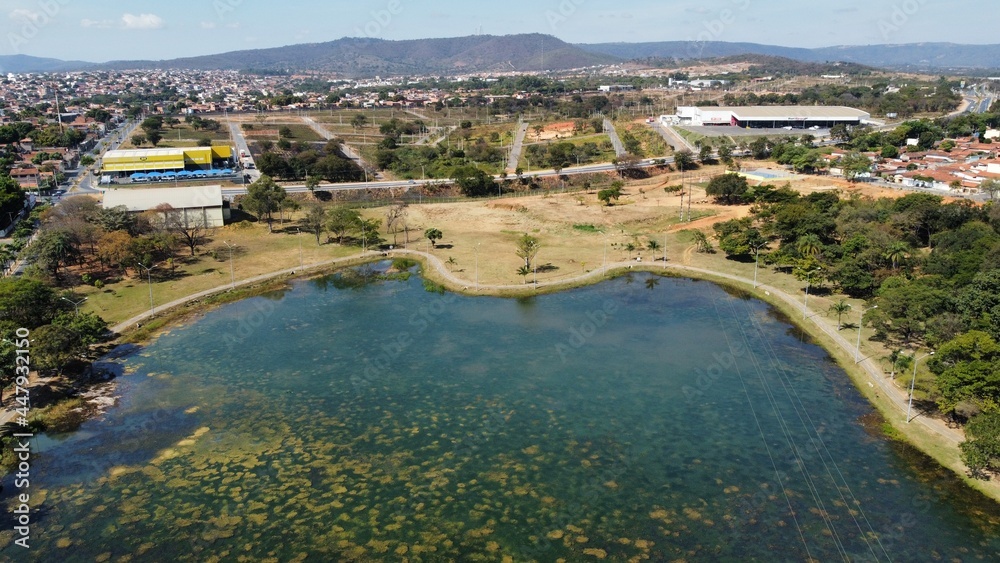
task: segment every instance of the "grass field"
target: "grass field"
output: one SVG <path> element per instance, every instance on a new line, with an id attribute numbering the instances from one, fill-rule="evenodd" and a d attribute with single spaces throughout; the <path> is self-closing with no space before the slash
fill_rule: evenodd
<path id="1" fill-rule="evenodd" d="M 217 131 L 195 130 L 189 124 L 181 123 L 173 128 L 165 127 L 162 131 L 163 137 L 156 147 L 161 148 L 181 148 L 198 146 L 201 139 L 210 139 L 213 145 L 230 145 L 230 137 L 228 128 L 224 126 Z M 122 147 L 128 149 L 135 148 L 129 140 Z M 140 146 L 146 149 L 153 146 L 147 142 Z M 145 136 L 143 130 L 137 130 L 133 136 L 137 134 Z"/>

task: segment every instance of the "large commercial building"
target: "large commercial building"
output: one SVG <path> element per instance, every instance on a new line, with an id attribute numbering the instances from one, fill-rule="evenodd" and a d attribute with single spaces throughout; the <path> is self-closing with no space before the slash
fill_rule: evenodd
<path id="1" fill-rule="evenodd" d="M 130 212 L 139 213 L 153 210 L 166 204 L 181 214 L 184 224 L 188 226 L 222 227 L 229 212 L 229 208 L 224 208 L 221 185 L 165 188 L 150 188 L 136 189 L 126 188 L 112 189 L 105 192 L 102 205 L 106 209 L 123 206 Z"/>
<path id="2" fill-rule="evenodd" d="M 134 173 L 158 172 L 203 171 L 225 168 L 232 165 L 233 148 L 227 146 L 214 146 L 210 147 L 170 148 L 108 151 L 102 158 L 102 174 L 124 176 Z"/>
<path id="3" fill-rule="evenodd" d="M 871 119 L 870 114 L 853 108 L 833 106 L 796 106 L 692 107 L 678 107 L 676 116 L 661 116 L 661 122 L 677 125 L 704 126 L 731 126 L 743 128 L 794 128 L 807 129 L 811 127 L 822 128 L 829 128 L 839 124 L 854 126 L 860 125 Z"/>

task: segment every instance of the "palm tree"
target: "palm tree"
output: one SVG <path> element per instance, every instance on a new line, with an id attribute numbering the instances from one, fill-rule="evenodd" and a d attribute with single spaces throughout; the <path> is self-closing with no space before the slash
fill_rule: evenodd
<path id="1" fill-rule="evenodd" d="M 805 256 L 817 256 L 822 250 L 823 245 L 819 237 L 814 234 L 808 234 L 799 238 L 797 242 L 796 247 L 800 255 Z"/>
<path id="2" fill-rule="evenodd" d="M 898 241 L 891 244 L 885 252 L 884 257 L 891 262 L 893 270 L 897 269 L 900 262 L 906 259 L 910 248 L 903 242 Z"/>
<path id="3" fill-rule="evenodd" d="M 842 316 L 852 309 L 852 306 L 843 299 L 840 300 L 840 301 L 830 306 L 829 311 L 835 313 L 838 317 L 838 324 L 837 331 L 841 330 L 842 326 Z"/>
<path id="4" fill-rule="evenodd" d="M 523 277 L 523 284 L 526 284 L 526 276 L 530 274 L 532 270 L 526 265 L 522 265 L 524 266 L 519 267 L 517 271 L 517 273 Z"/>

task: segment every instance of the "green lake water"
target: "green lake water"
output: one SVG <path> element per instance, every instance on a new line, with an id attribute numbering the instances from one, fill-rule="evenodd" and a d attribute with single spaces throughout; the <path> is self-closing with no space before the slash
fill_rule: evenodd
<path id="1" fill-rule="evenodd" d="M 878 435 L 879 419 L 828 355 L 762 302 L 733 295 L 711 283 L 638 274 L 583 289 L 519 300 L 427 293 L 419 278 L 356 285 L 340 275 L 296 283 L 289 291 L 227 305 L 164 335 L 147 347 L 107 359 L 129 373 L 118 378 L 119 404 L 70 435 L 40 437 L 35 443 L 32 494 L 43 500 L 32 525 L 31 551 L 7 545 L 0 557 L 17 561 L 367 561 L 719 561 L 996 561 L 1000 556 L 1000 511 L 924 457 Z M 2 495 L 8 505 L 15 488 L 7 477 Z"/>

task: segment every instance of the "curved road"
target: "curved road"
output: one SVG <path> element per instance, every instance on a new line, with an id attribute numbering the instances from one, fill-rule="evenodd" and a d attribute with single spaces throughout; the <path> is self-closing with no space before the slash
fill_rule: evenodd
<path id="1" fill-rule="evenodd" d="M 466 291 L 475 286 L 476 291 L 518 290 L 522 291 L 531 288 L 557 288 L 585 281 L 595 281 L 605 277 L 609 270 L 637 268 L 642 271 L 674 270 L 719 278 L 753 287 L 753 281 L 743 277 L 680 264 L 618 262 L 582 275 L 556 282 L 542 282 L 535 284 L 490 285 L 473 283 L 455 276 L 437 256 L 416 250 L 398 249 L 383 254 L 367 253 L 372 259 L 407 255 L 421 258 L 452 286 Z M 328 260 L 298 268 L 290 268 L 250 278 L 196 293 L 160 306 L 112 327 L 113 332 L 120 333 L 156 315 L 191 302 L 238 287 L 243 287 L 305 272 L 323 270 L 342 265 L 357 263 L 364 255 Z M 873 359 L 867 358 L 860 364 L 870 376 L 869 386 L 879 388 L 902 413 L 906 413 L 908 395 L 886 378 L 883 372 Z M 914 411 L 916 415 L 913 421 L 942 438 L 952 447 L 964 440 L 964 434 L 959 430 L 950 427 L 940 420 L 921 416 L 920 411 Z M 808 309 L 807 317 L 850 356 L 854 354 L 854 344 L 840 334 L 832 323 L 827 321 L 817 312 Z M 773 295 L 795 308 L 801 309 L 800 299 L 772 286 L 759 284 L 756 289 L 767 295 Z"/>

